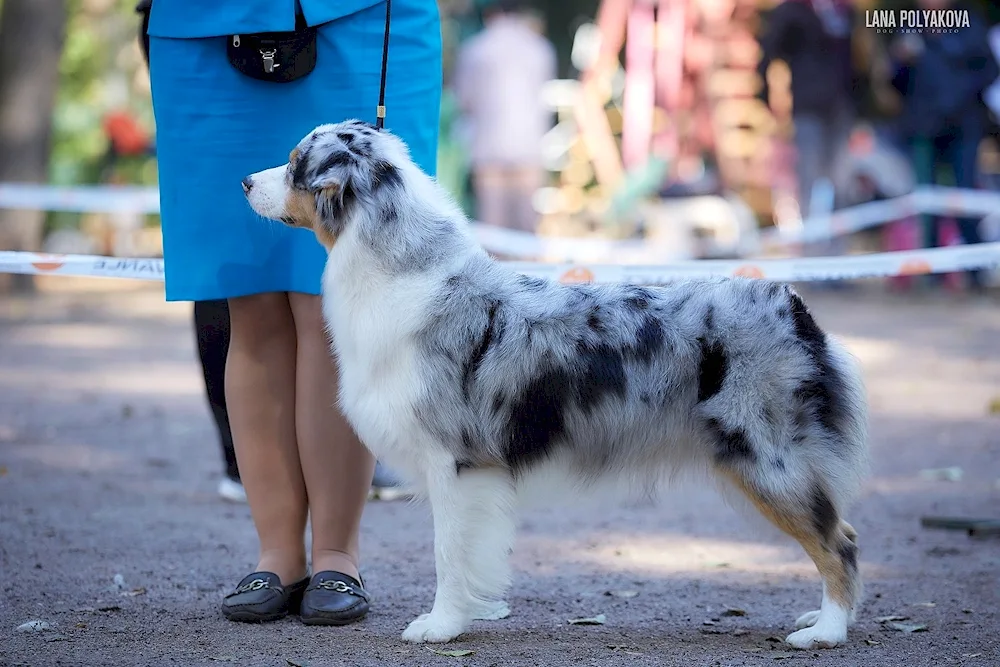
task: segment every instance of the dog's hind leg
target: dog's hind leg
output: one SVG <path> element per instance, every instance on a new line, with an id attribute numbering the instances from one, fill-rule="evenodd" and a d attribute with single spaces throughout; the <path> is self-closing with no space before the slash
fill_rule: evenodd
<path id="1" fill-rule="evenodd" d="M 840 519 L 837 509 L 821 483 L 814 479 L 800 489 L 789 488 L 782 493 L 761 490 L 754 476 L 727 469 L 726 474 L 750 499 L 762 514 L 777 526 L 797 540 L 815 563 L 823 580 L 823 595 L 820 609 L 801 616 L 796 623 L 798 630 L 787 637 L 786 642 L 799 649 L 831 648 L 846 642 L 847 629 L 861 593 L 861 581 L 857 565 L 858 548 L 856 542 L 857 534 L 851 526 Z"/>
<path id="2" fill-rule="evenodd" d="M 435 558 L 437 587 L 432 611 L 413 620 L 402 634 L 404 641 L 437 643 L 450 641 L 465 631 L 472 620 L 485 617 L 499 618 L 506 615 L 506 606 L 501 599 L 509 578 L 508 557 L 514 534 L 514 488 L 509 472 L 497 469 L 465 469 L 458 471 L 453 462 L 428 472 L 428 495 L 433 513 Z"/>

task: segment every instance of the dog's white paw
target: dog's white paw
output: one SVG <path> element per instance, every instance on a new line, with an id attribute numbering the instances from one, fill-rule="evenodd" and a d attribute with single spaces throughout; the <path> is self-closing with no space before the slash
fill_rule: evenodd
<path id="1" fill-rule="evenodd" d="M 502 600 L 494 601 L 481 601 L 477 602 L 472 611 L 474 620 L 497 620 L 505 618 L 510 615 L 510 608 L 506 601 Z"/>
<path id="2" fill-rule="evenodd" d="M 821 648 L 833 648 L 846 642 L 847 638 L 846 628 L 840 629 L 813 625 L 790 634 L 785 641 L 796 649 L 811 650 Z"/>
<path id="3" fill-rule="evenodd" d="M 402 634 L 402 640 L 413 643 L 444 643 L 450 641 L 460 635 L 465 629 L 465 622 L 461 619 L 431 612 L 432 613 L 422 615 L 409 624 Z"/>
<path id="4" fill-rule="evenodd" d="M 796 630 L 810 627 L 815 625 L 820 615 L 820 610 L 813 610 L 802 615 L 796 620 L 795 625 Z"/>

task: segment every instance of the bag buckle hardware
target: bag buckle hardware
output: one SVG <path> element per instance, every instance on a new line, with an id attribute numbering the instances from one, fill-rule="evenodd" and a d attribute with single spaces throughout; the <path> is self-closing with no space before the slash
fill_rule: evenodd
<path id="1" fill-rule="evenodd" d="M 267 51 L 261 49 L 260 51 L 263 61 L 263 66 L 266 73 L 273 73 L 273 70 L 281 66 L 275 63 L 275 59 L 276 49 L 274 49 Z"/>

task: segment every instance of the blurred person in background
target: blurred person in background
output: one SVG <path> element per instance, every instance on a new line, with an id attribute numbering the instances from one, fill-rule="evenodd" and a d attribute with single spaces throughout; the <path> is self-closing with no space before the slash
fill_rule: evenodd
<path id="1" fill-rule="evenodd" d="M 557 61 L 554 46 L 540 32 L 539 17 L 529 12 L 527 6 L 518 0 L 499 0 L 484 9 L 484 30 L 462 43 L 456 58 L 453 88 L 467 125 L 471 169 L 478 219 L 485 223 L 534 233 L 537 225 L 537 215 L 532 202 L 533 195 L 546 181 L 541 149 L 543 137 L 552 126 L 553 116 L 543 103 L 542 92 L 545 83 L 556 77 Z"/>
<path id="2" fill-rule="evenodd" d="M 359 527 L 375 463 L 337 407 L 337 371 L 323 322 L 319 292 L 326 254 L 311 232 L 265 223 L 247 205 L 240 183 L 247 175 L 286 162 L 291 149 L 319 124 L 374 116 L 379 97 L 381 47 L 386 26 L 386 4 L 377 0 L 336 3 L 308 0 L 278 5 L 261 0 L 202 3 L 195 0 L 154 0 L 148 20 L 150 80 L 157 133 L 159 180 L 167 300 L 228 300 L 228 353 L 225 357 L 225 401 L 242 478 L 260 544 L 256 566 L 222 602 L 222 613 L 232 621 L 265 622 L 298 613 L 306 624 L 343 626 L 366 616 L 370 602 L 359 572 Z M 441 42 L 437 6 L 423 0 L 394 0 L 386 88 L 387 126 L 407 143 L 417 165 L 434 174 L 441 86 Z M 257 35 L 263 45 L 285 41 L 281 51 L 257 52 Z M 305 532 L 307 521 L 311 529 L 311 558 L 307 558 Z"/>
<path id="3" fill-rule="evenodd" d="M 812 211 L 814 187 L 821 178 L 832 180 L 835 164 L 845 150 L 857 110 L 857 78 L 853 64 L 852 32 L 855 20 L 855 11 L 849 0 L 784 0 L 765 16 L 759 40 L 762 53 L 757 70 L 763 85 L 759 95 L 766 105 L 769 101 L 769 90 L 765 72 L 774 60 L 783 60 L 789 67 L 791 78 L 792 110 L 799 212 L 803 219 L 826 210 Z"/>
<path id="4" fill-rule="evenodd" d="M 989 45 L 986 21 L 973 5 L 949 0 L 920 0 L 916 5 L 921 9 L 961 9 L 969 11 L 970 26 L 948 31 L 925 30 L 897 35 L 890 45 L 889 51 L 894 63 L 893 85 L 904 98 L 898 128 L 908 145 L 918 182 L 922 184 L 937 184 L 940 166 L 947 166 L 952 173 L 955 187 L 975 189 L 978 184 L 978 151 L 988 125 L 987 107 L 983 102 L 983 93 L 998 77 L 998 66 Z M 956 221 L 965 244 L 981 243 L 978 217 L 964 217 Z M 939 217 L 923 216 L 923 247 L 940 246 Z M 969 288 L 978 291 L 983 287 L 982 271 L 967 271 Z M 929 285 L 941 284 L 942 275 L 927 276 Z"/>

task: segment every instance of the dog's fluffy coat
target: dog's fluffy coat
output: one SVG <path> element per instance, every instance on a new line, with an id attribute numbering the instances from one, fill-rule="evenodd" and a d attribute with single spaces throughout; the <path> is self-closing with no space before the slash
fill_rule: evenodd
<path id="1" fill-rule="evenodd" d="M 798 295 L 787 286 L 748 279 L 690 280 L 659 288 L 627 285 L 564 285 L 521 275 L 492 260 L 473 240 L 466 219 L 440 187 L 414 165 L 400 139 L 357 121 L 317 127 L 292 153 L 289 164 L 252 175 L 244 185 L 252 207 L 263 216 L 312 229 L 330 253 L 323 280 L 324 312 L 341 371 L 340 404 L 346 416 L 370 450 L 425 488 L 434 516 L 437 590 L 432 610 L 411 623 L 402 638 L 417 642 L 445 642 L 461 634 L 473 619 L 506 616 L 507 559 L 515 534 L 514 506 L 523 482 L 544 465 L 556 467 L 585 484 L 611 477 L 653 482 L 669 470 L 704 467 L 743 493 L 768 519 L 798 540 L 817 565 L 825 586 L 820 610 L 803 615 L 787 641 L 800 649 L 840 645 L 860 593 L 855 532 L 842 518 L 866 467 L 866 404 L 859 371 L 843 347 L 819 328 Z"/>

